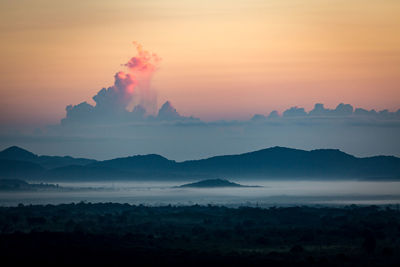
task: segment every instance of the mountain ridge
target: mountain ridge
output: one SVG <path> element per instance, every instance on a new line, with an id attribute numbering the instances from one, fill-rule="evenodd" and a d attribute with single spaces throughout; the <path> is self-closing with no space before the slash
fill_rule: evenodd
<path id="1" fill-rule="evenodd" d="M 69 156 L 54 156 L 42 155 L 40 156 L 20 147 L 16 146 L 12 146 L 7 148 L 0 152 L 0 159 L 7 160 L 14 160 L 30 162 L 38 164 L 47 169 L 61 167 L 71 165 L 85 165 L 90 163 L 97 162 L 92 159 L 80 158 L 76 158 Z"/>
<path id="2" fill-rule="evenodd" d="M 40 156 L 18 147 L 14 146 L 0 152 L 0 179 L 9 177 L 25 179 L 61 180 L 128 179 L 158 180 L 173 179 L 186 179 L 193 180 L 201 178 L 215 178 L 220 177 L 264 179 L 278 178 L 283 179 L 376 179 L 389 179 L 400 180 L 400 158 L 393 156 L 376 156 L 361 158 L 349 154 L 337 149 L 316 149 L 310 151 L 277 146 L 240 154 L 216 156 L 198 160 L 190 160 L 177 162 L 156 154 L 136 155 L 101 161 L 80 158 L 49 156 Z M 26 171 L 20 168 L 25 168 L 21 162 L 28 166 Z M 15 165 L 13 170 L 8 167 Z M 6 160 L 9 166 L 4 166 Z M 29 167 L 33 170 L 30 175 Z"/>

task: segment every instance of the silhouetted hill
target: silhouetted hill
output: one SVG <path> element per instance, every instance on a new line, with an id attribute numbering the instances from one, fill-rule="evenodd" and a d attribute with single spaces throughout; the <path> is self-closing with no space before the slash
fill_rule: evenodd
<path id="1" fill-rule="evenodd" d="M 53 168 L 61 167 L 71 165 L 81 165 L 81 166 L 96 162 L 95 160 L 82 158 L 75 158 L 68 156 L 61 157 L 57 156 L 39 156 L 37 162 L 46 168 L 50 169 Z"/>
<path id="2" fill-rule="evenodd" d="M 3 178 L 11 178 L 32 179 L 36 179 L 40 177 L 44 171 L 45 170 L 41 165 L 30 162 L 15 160 L 8 160 L 0 159 L 0 179 Z"/>
<path id="3" fill-rule="evenodd" d="M 389 179 L 400 179 L 400 158 L 389 156 L 379 156 L 364 158 L 358 158 L 335 149 L 321 149 L 309 151 L 280 147 L 273 147 L 243 154 L 218 156 L 200 160 L 193 160 L 181 162 L 176 162 L 154 154 L 133 156 L 102 161 L 98 161 L 68 157 L 38 156 L 28 151 L 15 147 L 0 152 L 0 158 L 9 158 L 0 162 L 0 176 L 26 179 L 39 176 L 47 180 L 89 179 L 94 180 L 119 179 L 154 180 L 169 179 L 196 180 L 208 178 L 221 177 L 261 179 L 368 179 L 376 180 Z M 26 161 L 15 160 L 20 158 Z"/>
<path id="4" fill-rule="evenodd" d="M 23 161 L 28 161 L 32 162 L 36 160 L 37 160 L 38 156 L 33 153 L 19 147 L 15 146 L 12 146 L 0 152 L 0 159 L 16 160 Z"/>
<path id="5" fill-rule="evenodd" d="M 65 166 L 72 165 L 85 165 L 96 162 L 95 160 L 82 158 L 75 158 L 68 156 L 60 157 L 62 156 L 39 156 L 33 153 L 21 148 L 16 146 L 12 146 L 0 152 L 0 159 L 11 160 L 24 161 L 39 164 L 44 168 L 49 169 Z"/>
<path id="6" fill-rule="evenodd" d="M 363 178 L 373 177 L 378 178 L 400 178 L 400 159 L 395 157 L 356 158 L 339 150 L 331 149 L 322 149 L 309 151 L 279 147 L 273 147 L 267 149 L 236 155 L 219 156 L 201 160 L 187 161 L 180 163 L 185 171 L 207 174 L 222 175 L 241 178 L 245 177 L 260 178 L 288 177 L 295 178 L 348 178 L 352 177 Z"/>
<path id="7" fill-rule="evenodd" d="M 176 167 L 176 162 L 167 159 L 161 156 L 153 154 L 147 155 L 139 155 L 96 162 L 82 166 L 73 165 L 56 168 L 46 171 L 43 176 L 46 179 L 57 179 L 66 180 L 70 179 L 79 180 L 79 179 L 92 180 L 101 179 L 99 180 L 110 179 L 135 179 L 170 178 L 172 174 L 171 171 Z"/>
<path id="8" fill-rule="evenodd" d="M 115 159 L 92 163 L 87 167 L 104 167 L 122 170 L 127 171 L 137 171 L 141 170 L 152 171 L 168 171 L 174 169 L 176 166 L 176 162 L 172 160 L 169 160 L 159 155 L 153 154 L 149 154 L 147 155 L 139 155 L 121 158 L 117 158 Z"/>
<path id="9" fill-rule="evenodd" d="M 91 166 L 69 165 L 71 166 L 66 166 L 52 169 L 48 170 L 43 173 L 42 178 L 46 180 L 72 180 L 76 181 L 81 180 L 107 180 L 119 178 L 125 178 L 123 179 L 131 178 L 135 178 L 131 173 L 117 169 L 110 168 L 105 166 Z"/>
<path id="10" fill-rule="evenodd" d="M 247 186 L 232 182 L 229 181 L 224 179 L 206 179 L 208 180 L 203 180 L 198 182 L 190 183 L 179 186 L 178 187 L 184 188 L 188 187 L 193 188 L 209 188 L 228 187 L 256 187 L 254 186 Z"/>

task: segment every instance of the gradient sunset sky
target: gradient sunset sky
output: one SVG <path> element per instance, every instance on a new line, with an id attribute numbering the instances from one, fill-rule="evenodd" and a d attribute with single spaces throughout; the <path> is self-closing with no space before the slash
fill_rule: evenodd
<path id="1" fill-rule="evenodd" d="M 400 0 L 394 0 L 242 0 L 188 0 L 184 1 L 148 0 L 144 1 L 126 0 L 55 1 L 51 0 L 0 0 L 0 125 L 25 124 L 43 125 L 57 122 L 65 116 L 65 106 L 86 101 L 93 103 L 92 96 L 102 88 L 113 84 L 114 74 L 136 53 L 131 41 L 139 41 L 147 49 L 156 53 L 162 58 L 159 69 L 153 78 L 152 85 L 157 91 L 159 105 L 169 99 L 182 115 L 193 115 L 207 121 L 222 119 L 246 119 L 257 113 L 266 114 L 273 110 L 282 111 L 292 106 L 300 106 L 310 110 L 316 102 L 324 103 L 326 107 L 333 108 L 340 102 L 349 103 L 356 107 L 396 110 L 400 107 Z"/>

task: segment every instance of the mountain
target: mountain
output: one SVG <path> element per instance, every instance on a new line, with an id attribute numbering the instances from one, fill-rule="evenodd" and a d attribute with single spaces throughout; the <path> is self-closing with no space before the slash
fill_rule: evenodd
<path id="1" fill-rule="evenodd" d="M 228 187 L 258 187 L 256 186 L 247 186 L 232 182 L 222 179 L 206 179 L 208 180 L 203 180 L 198 182 L 190 183 L 179 186 L 177 187 L 182 188 L 209 188 Z"/>
<path id="2" fill-rule="evenodd" d="M 243 178 L 247 177 L 256 178 L 278 178 L 282 177 L 289 178 L 342 178 L 367 178 L 386 179 L 395 178 L 400 179 L 400 158 L 384 156 L 380 156 L 368 158 L 358 158 L 335 149 L 322 149 L 309 151 L 280 147 L 273 147 L 267 149 L 236 155 L 219 156 L 201 160 L 189 161 L 182 162 L 181 165 L 185 171 L 205 174 L 222 175 L 237 178 Z"/>
<path id="3" fill-rule="evenodd" d="M 110 168 L 103 166 L 90 166 L 70 165 L 56 168 L 43 172 L 42 175 L 43 180 L 57 180 L 68 181 L 91 180 L 100 180 L 121 179 L 125 179 L 134 178 L 132 174 L 128 172 L 117 169 Z"/>
<path id="4" fill-rule="evenodd" d="M 86 166 L 95 167 L 104 167 L 122 170 L 127 171 L 138 171 L 142 170 L 148 172 L 153 172 L 168 171 L 174 169 L 176 166 L 176 162 L 172 160 L 169 160 L 159 155 L 153 154 L 149 154 L 147 155 L 138 155 L 129 157 L 112 159 L 113 160 L 107 160 L 99 162 L 92 163 Z"/>
<path id="5" fill-rule="evenodd" d="M 12 147 L 0 152 L 0 178 L 19 178 L 24 179 L 40 177 L 44 180 L 114 180 L 118 179 L 139 180 L 192 180 L 207 179 L 219 177 L 263 179 L 343 179 L 400 180 L 400 158 L 389 156 L 378 156 L 363 158 L 358 158 L 335 149 L 321 149 L 308 151 L 281 147 L 273 147 L 243 154 L 218 156 L 204 159 L 179 162 L 174 161 L 155 154 L 133 156 L 101 161 L 68 157 L 38 156 L 30 152 L 17 147 Z"/>
<path id="6" fill-rule="evenodd" d="M 307 151 L 303 150 L 280 147 L 273 147 L 267 149 L 236 155 L 219 156 L 201 160 L 187 161 L 181 164 L 185 170 L 200 173 L 222 175 L 237 176 L 272 177 L 276 176 L 280 177 L 285 176 L 289 177 L 316 176 L 320 175 L 324 176 L 328 175 L 344 176 L 355 175 L 354 168 L 358 168 L 357 158 L 340 151 L 331 149 Z"/>
<path id="7" fill-rule="evenodd" d="M 79 158 L 75 158 L 68 156 L 61 157 L 59 156 L 39 156 L 33 153 L 21 148 L 16 146 L 12 146 L 0 152 L 0 159 L 9 160 L 13 160 L 29 162 L 35 163 L 40 165 L 44 168 L 49 169 L 71 165 L 86 165 L 97 161 L 90 159 Z"/>
<path id="8" fill-rule="evenodd" d="M 0 159 L 0 179 L 7 178 L 33 179 L 36 179 L 41 177 L 45 170 L 41 165 L 31 162 L 15 160 L 10 160 Z"/>
<path id="9" fill-rule="evenodd" d="M 12 146 L 0 152 L 0 159 L 14 160 L 25 161 L 30 161 L 32 162 L 37 160 L 38 156 L 33 153 L 16 146 Z"/>

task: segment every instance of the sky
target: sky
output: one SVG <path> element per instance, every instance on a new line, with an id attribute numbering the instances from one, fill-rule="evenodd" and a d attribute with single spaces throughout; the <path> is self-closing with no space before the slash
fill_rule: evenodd
<path id="1" fill-rule="evenodd" d="M 2 59 L 0 63 L 0 101 L 1 123 L 55 123 L 65 115 L 65 106 L 83 101 L 92 101 L 91 97 L 99 90 L 113 84 L 113 74 L 119 70 L 121 62 L 126 62 L 134 52 L 131 41 L 137 41 L 162 57 L 162 63 L 152 82 L 158 93 L 159 105 L 169 99 L 184 115 L 193 115 L 205 120 L 250 118 L 253 113 L 267 113 L 273 110 L 282 111 L 288 107 L 296 105 L 311 109 L 315 102 L 321 102 L 332 108 L 342 101 L 359 107 L 395 110 L 399 108 L 400 90 L 400 2 L 396 0 L 348 0 L 344 1 L 298 0 L 241 1 L 237 0 L 136 1 L 114 0 L 62 1 L 40 0 L 2 0 L 0 12 L 0 51 Z"/>
<path id="2" fill-rule="evenodd" d="M 175 108 L 184 119 L 192 116 L 208 123 L 224 120 L 247 121 L 255 114 L 267 115 L 274 110 L 281 114 L 292 106 L 302 107 L 308 112 L 318 103 L 323 103 L 327 109 L 335 109 L 339 103 L 351 104 L 355 108 L 396 111 L 400 108 L 400 0 L 218 0 L 145 0 L 88 0 L 84 1 L 22 0 L 0 0 L 0 127 L 9 130 L 47 132 L 49 125 L 59 125 L 62 119 L 69 118 L 65 107 L 87 101 L 90 110 L 99 103 L 92 97 L 99 94 L 102 88 L 118 88 L 116 73 L 144 76 L 124 65 L 139 52 L 133 41 L 140 43 L 146 51 L 157 54 L 154 72 L 139 81 L 142 96 L 130 96 L 131 105 L 124 102 L 123 108 L 131 110 L 134 105 L 149 101 L 144 95 L 151 94 L 153 108 L 147 107 L 147 114 L 157 116 L 157 111 L 167 101 L 173 104 L 165 109 L 173 115 Z M 370 136 L 349 151 L 361 155 L 380 153 L 400 155 L 400 147 L 394 138 L 388 138 L 385 144 L 369 144 L 374 140 L 393 135 L 398 129 L 387 128 L 386 132 Z M 237 124 L 230 124 L 228 129 L 240 129 L 241 143 L 230 152 L 239 152 L 268 145 L 283 144 L 313 149 L 312 140 L 291 142 L 272 138 L 265 142 L 266 135 L 260 134 L 257 143 Z M 171 149 L 147 146 L 139 151 L 144 153 L 158 150 L 176 158 L 206 156 L 205 147 L 220 155 L 235 142 L 236 134 L 222 147 L 216 148 L 215 128 L 206 134 L 208 140 L 215 140 L 193 154 L 185 152 L 174 154 Z M 19 142 L 36 149 L 43 148 L 43 152 L 57 152 L 50 149 L 51 143 L 43 147 L 43 141 L 33 144 L 30 137 L 1 138 L 0 147 Z M 343 140 L 331 141 L 337 137 L 317 145 L 345 148 Z M 357 136 L 366 129 L 359 129 L 351 135 Z M 112 156 L 102 151 L 99 158 Z M 66 131 L 50 132 L 57 136 Z M 273 130 L 277 137 L 283 135 L 277 130 Z M 312 136 L 321 132 L 316 128 Z M 121 151 L 115 150 L 112 157 Z M 176 133 L 167 131 L 172 137 Z M 344 132 L 348 129 L 341 124 Z"/>

